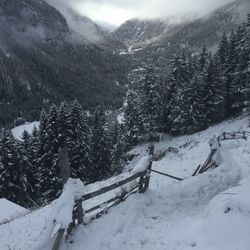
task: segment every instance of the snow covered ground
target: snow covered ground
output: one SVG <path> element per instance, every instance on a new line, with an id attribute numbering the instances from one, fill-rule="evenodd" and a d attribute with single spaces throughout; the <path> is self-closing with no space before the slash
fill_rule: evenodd
<path id="1" fill-rule="evenodd" d="M 190 249 L 207 250 L 250 250 L 250 240 L 250 162 L 250 140 L 238 140 L 224 141 L 215 156 L 216 161 L 219 166 L 217 169 L 195 177 L 190 177 L 198 165 L 204 163 L 210 151 L 208 142 L 215 135 L 219 135 L 226 131 L 250 130 L 247 127 L 247 118 L 240 118 L 233 120 L 229 120 L 192 136 L 184 136 L 176 138 L 166 138 L 162 141 L 155 144 L 156 152 L 160 152 L 170 147 L 178 148 L 178 153 L 167 153 L 163 159 L 152 164 L 154 169 L 186 179 L 180 182 L 152 173 L 149 190 L 144 194 L 136 194 L 131 196 L 123 203 L 109 210 L 108 214 L 84 226 L 79 226 L 72 238 L 73 243 L 63 243 L 62 250 L 78 250 L 82 249 L 97 250 L 186 250 Z M 49 239 L 55 227 L 53 220 L 58 218 L 58 208 L 65 207 L 54 204 L 63 204 L 67 200 L 68 194 L 60 201 L 56 201 L 52 204 L 7 224 L 0 226 L 0 249 L 36 250 L 40 249 L 49 250 L 54 239 Z M 127 168 L 133 168 L 140 159 L 147 154 L 147 145 L 140 145 L 131 152 L 138 155 Z M 88 192 L 115 181 L 114 177 L 113 179 L 82 188 L 82 192 Z M 67 213 L 67 209 L 62 209 L 63 213 Z"/>
<path id="2" fill-rule="evenodd" d="M 14 219 L 19 217 L 27 213 L 28 211 L 28 210 L 20 206 L 9 201 L 5 199 L 0 199 L 0 206 L 1 210 L 0 217 L 0 225 Z"/>
<path id="3" fill-rule="evenodd" d="M 34 121 L 36 122 L 26 123 L 23 125 L 18 126 L 12 129 L 12 133 L 15 139 L 20 140 L 21 140 L 22 135 L 25 130 L 29 133 L 33 133 L 32 132 L 34 128 L 35 125 L 38 129 L 39 123 L 40 122 L 38 122 Z"/>

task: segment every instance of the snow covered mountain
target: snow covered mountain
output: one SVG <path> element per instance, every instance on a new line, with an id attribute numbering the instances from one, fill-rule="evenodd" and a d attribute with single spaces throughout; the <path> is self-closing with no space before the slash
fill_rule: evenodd
<path id="1" fill-rule="evenodd" d="M 225 5 L 201 18 L 190 21 L 186 21 L 175 23 L 171 20 L 166 21 L 160 20 L 141 20 L 135 19 L 127 21 L 110 34 L 110 36 L 124 42 L 130 49 L 135 48 L 134 53 L 136 58 L 141 58 L 144 62 L 151 58 L 155 61 L 159 61 L 162 65 L 167 63 L 166 60 L 172 57 L 176 50 L 176 48 L 182 44 L 189 46 L 195 50 L 199 49 L 203 46 L 206 46 L 213 51 L 218 44 L 224 32 L 227 34 L 236 29 L 242 22 L 246 21 L 246 17 L 250 10 L 250 2 L 246 0 L 236 0 L 235 2 Z"/>
<path id="2" fill-rule="evenodd" d="M 60 4 L 55 0 L 47 0 L 47 2 L 55 7 L 63 16 L 66 20 L 68 26 L 70 30 L 74 33 L 73 36 L 74 38 L 82 43 L 83 41 L 88 44 L 95 44 L 99 47 L 101 47 L 112 51 L 118 47 L 125 48 L 123 42 L 119 42 L 117 39 L 113 39 L 105 34 L 108 32 L 100 25 L 99 25 L 87 17 L 82 15 L 75 10 L 69 7 Z"/>
<path id="3" fill-rule="evenodd" d="M 233 30 L 237 29 L 239 25 L 247 20 L 247 15 L 250 11 L 250 1 L 240 0 L 226 5 L 218 9 L 213 12 L 202 18 L 197 19 L 191 22 L 186 23 L 182 23 L 177 25 L 163 33 L 160 36 L 147 46 L 143 52 L 146 56 L 150 54 L 156 55 L 160 56 L 161 53 L 164 57 L 170 57 L 176 51 L 176 47 L 182 44 L 189 46 L 195 50 L 199 49 L 204 46 L 213 51 L 217 46 L 223 35 L 223 33 L 228 34 Z"/>
<path id="4" fill-rule="evenodd" d="M 216 51 L 218 45 L 222 38 L 223 34 L 229 35 L 234 30 L 235 32 L 240 24 L 247 21 L 247 14 L 250 13 L 250 1 L 246 0 L 236 0 L 217 9 L 205 16 L 188 21 L 183 21 L 173 22 L 173 20 L 164 21 L 160 20 L 131 20 L 126 22 L 109 35 L 123 42 L 127 45 L 127 49 L 120 48 L 119 53 L 122 55 L 131 55 L 135 64 L 133 64 L 134 69 L 130 71 L 129 78 L 134 82 L 141 77 L 140 68 L 149 62 L 155 64 L 158 68 L 158 73 L 163 79 L 168 73 L 169 65 L 174 56 L 179 49 L 184 47 L 191 52 L 197 52 L 205 45 L 212 53 Z"/>
<path id="5" fill-rule="evenodd" d="M 75 26 L 69 25 L 67 19 L 56 9 L 43 0 L 14 0 L 10 1 L 6 0 L 0 0 L 0 29 L 1 33 L 0 42 L 0 120 L 2 125 L 12 121 L 15 117 L 22 116 L 32 120 L 37 119 L 42 106 L 51 105 L 51 103 L 78 98 L 84 106 L 91 106 L 103 102 L 107 104 L 116 104 L 120 102 L 120 97 L 123 91 L 117 84 L 118 81 L 122 85 L 126 81 L 127 62 L 122 58 L 113 54 L 113 48 L 107 46 L 108 42 L 99 46 L 98 43 L 93 43 L 93 40 L 97 40 L 102 32 L 89 19 L 82 17 L 74 16 L 74 24 L 80 24 Z M 78 27 L 83 27 L 82 32 Z M 93 30 L 93 26 L 96 30 L 96 34 Z"/>
<path id="6" fill-rule="evenodd" d="M 250 8 L 250 3 L 246 0 L 240 0 L 222 7 L 206 17 L 189 22 L 175 24 L 162 20 L 129 20 L 114 31 L 108 34 L 91 20 L 70 9 L 58 9 L 48 3 L 44 0 L 14 0 L 10 1 L 0 0 L 0 29 L 1 33 L 0 42 L 0 120 L 2 125 L 12 122 L 14 118 L 22 116 L 32 121 L 38 118 L 41 107 L 51 106 L 51 103 L 78 98 L 84 106 L 94 106 L 102 102 L 119 106 L 122 102 L 121 97 L 124 91 L 121 86 L 127 83 L 127 74 L 133 68 L 137 68 L 144 62 L 153 61 L 164 71 L 179 45 L 186 44 L 195 50 L 205 45 L 212 50 L 216 47 L 224 31 L 228 33 L 244 20 Z M 48 0 L 50 4 L 54 0 Z"/>
<path id="7" fill-rule="evenodd" d="M 125 43 L 128 47 L 131 46 L 135 47 L 136 46 L 140 46 L 145 45 L 152 42 L 157 37 L 161 34 L 165 32 L 167 32 L 168 27 L 168 23 L 166 21 L 156 20 L 148 20 L 132 19 L 127 21 L 119 27 L 116 30 L 109 34 L 109 36 L 120 41 L 121 42 Z"/>

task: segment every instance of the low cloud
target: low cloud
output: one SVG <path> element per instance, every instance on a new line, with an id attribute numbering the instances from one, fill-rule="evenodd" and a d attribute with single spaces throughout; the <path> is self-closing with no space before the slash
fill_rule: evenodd
<path id="1" fill-rule="evenodd" d="M 146 0 L 85 0 L 49 0 L 50 2 L 52 1 L 58 5 L 63 6 L 69 6 L 78 10 L 83 14 L 88 16 L 96 21 L 102 21 L 107 23 L 119 25 L 122 22 L 128 19 L 133 18 L 168 18 L 172 17 L 179 18 L 184 16 L 188 16 L 192 18 L 200 17 L 225 4 L 234 1 L 232 0 Z"/>
<path id="2" fill-rule="evenodd" d="M 72 34 L 72 38 L 75 42 L 80 43 L 84 41 L 84 42 L 95 43 L 100 43 L 102 40 L 102 36 L 100 32 L 99 27 L 89 19 L 85 17 L 82 16 L 76 9 L 74 3 L 77 3 L 77 1 L 69 2 L 70 1 L 58 0 L 47 0 L 47 2 L 57 8 L 63 15 L 67 21 L 68 24 L 71 29 L 72 30 L 76 32 Z"/>

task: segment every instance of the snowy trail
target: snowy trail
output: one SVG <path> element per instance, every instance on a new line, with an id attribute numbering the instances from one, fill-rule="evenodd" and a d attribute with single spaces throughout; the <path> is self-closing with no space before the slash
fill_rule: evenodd
<path id="1" fill-rule="evenodd" d="M 63 250 L 78 250 L 83 247 L 87 249 L 96 250 L 125 250 L 130 249 L 141 250 L 161 250 L 165 249 L 172 250 L 183 250 L 195 248 L 201 250 L 233 250 L 237 249 L 242 250 L 249 250 L 250 240 L 247 236 L 250 234 L 250 230 L 247 226 L 250 222 L 250 195 L 245 191 L 248 201 L 244 203 L 244 210 L 238 210 L 237 214 L 229 213 L 225 213 L 228 201 L 228 195 L 223 193 L 234 191 L 225 191 L 233 187 L 237 188 L 241 179 L 249 175 L 250 165 L 249 142 L 242 141 L 236 141 L 224 142 L 223 147 L 216 153 L 216 159 L 220 165 L 217 169 L 195 177 L 188 178 L 182 182 L 170 181 L 157 181 L 160 176 L 152 176 L 150 190 L 144 195 L 137 194 L 131 197 L 124 203 L 111 210 L 109 214 L 94 222 L 87 226 L 80 227 L 73 238 L 74 244 L 64 245 Z M 241 244 L 238 240 L 231 240 L 230 244 L 227 243 L 227 238 L 232 238 L 232 233 L 237 236 L 237 233 L 242 226 L 245 230 L 240 237 Z M 239 226 L 234 229 L 229 226 L 229 222 Z M 237 199 L 237 196 L 233 196 L 231 202 L 235 204 L 233 199 Z M 178 156 L 180 161 L 183 161 L 183 155 Z M 249 188 L 249 182 L 245 181 L 246 188 Z M 160 168 L 160 163 L 156 163 L 154 166 Z M 222 234 L 220 238 L 217 237 Z"/>

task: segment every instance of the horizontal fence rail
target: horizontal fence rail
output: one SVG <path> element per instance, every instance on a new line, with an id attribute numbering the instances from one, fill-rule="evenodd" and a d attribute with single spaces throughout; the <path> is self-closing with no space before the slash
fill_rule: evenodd
<path id="1" fill-rule="evenodd" d="M 165 173 L 159 172 L 161 171 L 153 170 L 152 168 L 151 172 L 155 172 L 156 173 L 170 178 L 181 181 L 184 180 L 184 179 L 171 175 Z"/>
<path id="2" fill-rule="evenodd" d="M 112 190 L 122 186 L 140 177 L 142 177 L 147 174 L 145 173 L 148 171 L 144 171 L 131 176 L 129 178 L 122 180 L 110 185 L 110 186 L 105 187 L 93 192 L 82 196 L 82 201 L 86 201 L 87 200 L 103 194 L 107 192 L 112 191 Z"/>
<path id="3" fill-rule="evenodd" d="M 84 215 L 88 214 L 100 209 L 104 208 L 103 210 L 95 214 L 91 219 L 99 218 L 103 214 L 110 208 L 117 205 L 123 201 L 128 197 L 133 194 L 138 192 L 143 194 L 147 189 L 149 187 L 150 175 L 151 170 L 152 166 L 154 151 L 154 147 L 152 144 L 149 148 L 150 162 L 149 160 L 148 166 L 144 166 L 147 170 L 133 174 L 130 176 L 121 180 L 92 192 L 85 194 L 79 199 L 75 201 L 75 205 L 72 214 L 72 221 L 68 227 L 67 231 L 66 240 L 72 235 L 72 232 L 77 225 L 83 224 L 84 220 Z M 86 210 L 83 209 L 83 203 L 86 201 L 116 189 L 134 181 L 139 179 L 135 185 L 128 190 L 124 191 L 121 191 L 121 193 L 105 201 Z M 65 229 L 61 228 L 58 231 L 52 250 L 59 250 L 59 248 L 65 232 Z M 112 204 L 109 206 L 107 205 Z"/>
<path id="4" fill-rule="evenodd" d="M 221 141 L 222 140 L 238 139 L 247 139 L 247 134 L 248 136 L 249 132 L 244 131 L 242 132 L 225 132 L 219 137 Z"/>

